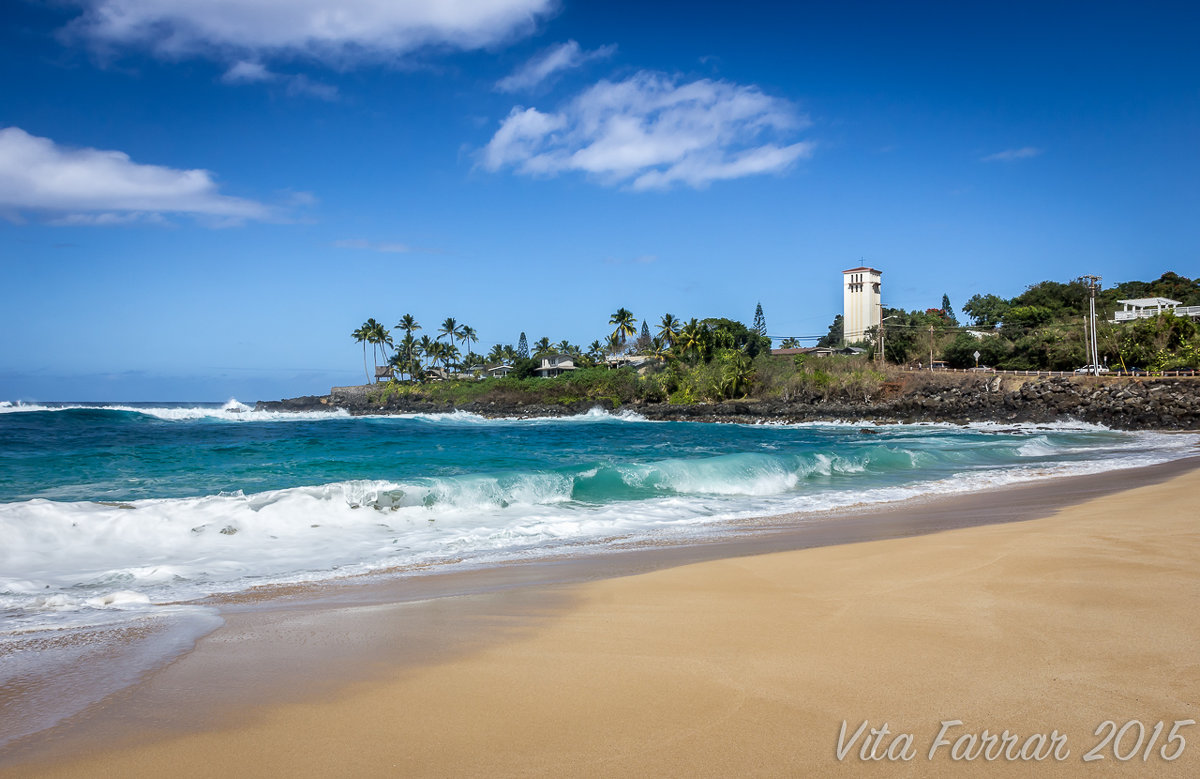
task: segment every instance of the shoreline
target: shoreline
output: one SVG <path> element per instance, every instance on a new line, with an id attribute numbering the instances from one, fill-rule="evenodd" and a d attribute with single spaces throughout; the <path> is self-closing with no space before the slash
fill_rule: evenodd
<path id="1" fill-rule="evenodd" d="M 788 399 L 752 398 L 680 405 L 629 397 L 584 397 L 556 398 L 554 380 L 538 388 L 508 390 L 487 384 L 490 380 L 468 381 L 466 386 L 477 394 L 476 400 L 449 400 L 455 395 L 437 382 L 426 385 L 396 385 L 403 393 L 386 384 L 333 387 L 328 395 L 299 397 L 274 401 L 258 400 L 254 407 L 258 411 L 328 412 L 338 410 L 354 415 L 470 412 L 489 418 L 571 417 L 599 407 L 611 413 L 631 411 L 653 421 L 676 421 L 758 423 L 848 422 L 866 425 L 926 423 L 967 424 L 980 422 L 1041 424 L 1069 420 L 1123 430 L 1200 430 L 1200 381 L 1193 378 L 1132 377 L 1106 378 L 933 373 L 906 374 L 854 392 L 844 389 L 823 394 L 812 389 Z"/>
<path id="2" fill-rule="evenodd" d="M 836 549 L 1044 517 L 1066 507 L 1155 484 L 1196 471 L 1200 459 L 1190 457 L 1153 466 L 1005 486 L 975 494 L 919 499 L 814 517 L 775 517 L 744 523 L 735 536 L 699 544 L 642 548 L 585 556 L 518 562 L 480 569 L 321 587 L 282 597 L 218 604 L 225 623 L 178 659 L 133 686 L 48 731 L 11 744 L 0 759 L 0 775 L 19 768 L 47 767 L 47 749 L 57 754 L 56 764 L 69 754 L 84 754 L 120 743 L 134 750 L 181 734 L 206 732 L 223 723 L 253 719 L 261 709 L 335 695 L 337 690 L 379 679 L 378 674 L 432 667 L 541 631 L 577 606 L 579 589 L 596 583 L 687 567 L 823 548 Z M 188 712 L 177 712 L 181 699 L 188 700 Z"/>

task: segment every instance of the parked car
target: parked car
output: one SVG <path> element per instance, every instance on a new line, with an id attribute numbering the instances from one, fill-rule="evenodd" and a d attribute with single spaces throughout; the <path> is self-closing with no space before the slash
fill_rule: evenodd
<path id="1" fill-rule="evenodd" d="M 1075 369 L 1074 373 L 1078 375 L 1088 375 L 1096 373 L 1101 374 L 1106 374 L 1110 372 L 1108 368 L 1104 366 L 1088 365 Z"/>
<path id="2" fill-rule="evenodd" d="M 930 370 L 947 370 L 948 368 L 947 364 L 943 361 L 933 361 L 930 365 Z"/>
<path id="3" fill-rule="evenodd" d="M 976 372 L 995 372 L 994 368 L 987 366 L 977 366 L 969 369 L 969 371 Z"/>

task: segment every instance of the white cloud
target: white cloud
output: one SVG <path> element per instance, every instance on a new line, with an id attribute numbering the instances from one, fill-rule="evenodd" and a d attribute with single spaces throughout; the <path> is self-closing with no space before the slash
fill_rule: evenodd
<path id="1" fill-rule="evenodd" d="M 571 40 L 551 48 L 532 59 L 512 74 L 500 80 L 496 85 L 496 90 L 502 92 L 515 92 L 528 90 L 540 84 L 557 72 L 580 67 L 590 61 L 611 57 L 616 50 L 616 45 L 607 45 L 591 51 L 584 51 L 576 41 Z"/>
<path id="2" fill-rule="evenodd" d="M 812 141 L 787 142 L 795 133 L 811 124 L 790 102 L 763 94 L 757 87 L 705 79 L 683 84 L 664 74 L 642 71 L 621 82 L 602 81 L 586 90 L 556 112 L 546 114 L 534 108 L 514 107 L 481 154 L 482 166 L 491 171 L 510 166 L 521 174 L 551 176 L 570 171 L 584 172 L 609 185 L 627 185 L 637 190 L 667 188 L 679 182 L 700 189 L 713 181 L 784 171 L 799 159 L 810 157 L 815 146 Z"/>
<path id="3" fill-rule="evenodd" d="M 240 60 L 232 65 L 220 79 L 226 83 L 237 84 L 256 83 L 273 81 L 278 78 L 278 74 L 272 72 L 259 62 L 244 60 Z"/>
<path id="4" fill-rule="evenodd" d="M 1021 147 L 1023 148 L 1009 149 L 982 157 L 980 161 L 987 162 L 991 162 L 995 161 L 1008 162 L 1035 157 L 1043 153 L 1043 149 L 1032 147 Z"/>
<path id="5" fill-rule="evenodd" d="M 206 55 L 224 59 L 253 59 L 254 53 L 298 54 L 335 64 L 365 58 L 389 58 L 428 46 L 446 46 L 463 49 L 481 48 L 530 31 L 539 19 L 555 11 L 558 0 L 76 0 L 85 6 L 84 14 L 69 25 L 66 32 L 105 47 L 144 46 L 164 56 Z"/>
<path id="6" fill-rule="evenodd" d="M 220 194 L 210 172 L 201 169 L 186 170 L 135 163 L 123 152 L 88 148 L 76 149 L 60 146 L 50 139 L 33 136 L 16 127 L 0 128 L 0 209 L 50 212 L 57 224 L 113 224 L 137 221 L 158 221 L 163 213 L 178 213 L 219 219 L 223 222 L 270 218 L 271 210 L 261 203 Z"/>

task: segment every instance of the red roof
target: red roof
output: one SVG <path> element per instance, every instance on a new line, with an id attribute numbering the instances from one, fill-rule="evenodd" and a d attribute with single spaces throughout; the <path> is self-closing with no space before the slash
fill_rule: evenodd
<path id="1" fill-rule="evenodd" d="M 846 270 L 842 272 L 846 273 L 862 271 L 869 271 L 881 275 L 882 271 L 872 268 L 864 266 L 853 268 Z"/>

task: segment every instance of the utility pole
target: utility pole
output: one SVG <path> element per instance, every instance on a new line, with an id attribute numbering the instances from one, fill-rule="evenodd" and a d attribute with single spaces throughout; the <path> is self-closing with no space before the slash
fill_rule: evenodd
<path id="1" fill-rule="evenodd" d="M 1095 298 L 1102 277 L 1097 275 L 1085 275 L 1080 278 L 1087 283 L 1090 292 L 1089 301 L 1089 311 L 1091 322 L 1090 343 L 1092 358 L 1091 363 L 1093 375 L 1098 376 L 1100 371 L 1095 308 Z"/>
<path id="2" fill-rule="evenodd" d="M 933 371 L 934 353 L 934 326 L 931 324 L 929 328 L 930 338 L 930 370 Z"/>
<path id="3" fill-rule="evenodd" d="M 894 315 L 881 318 L 879 329 L 879 352 L 881 364 L 886 364 L 885 337 L 885 326 L 884 324 L 887 320 L 896 318 Z"/>

